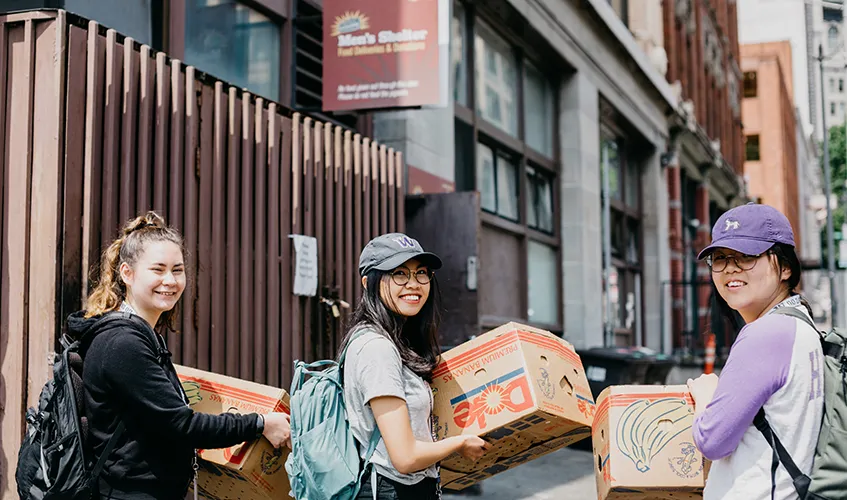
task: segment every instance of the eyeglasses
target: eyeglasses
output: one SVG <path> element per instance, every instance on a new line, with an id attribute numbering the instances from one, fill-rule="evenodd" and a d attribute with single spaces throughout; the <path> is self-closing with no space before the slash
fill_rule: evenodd
<path id="1" fill-rule="evenodd" d="M 427 269 L 419 269 L 414 273 L 409 270 L 397 269 L 391 273 L 391 277 L 394 283 L 399 286 L 404 286 L 410 282 L 412 273 L 414 275 L 415 279 L 419 284 L 424 285 L 430 283 L 434 272 Z"/>
<path id="2" fill-rule="evenodd" d="M 744 271 L 748 271 L 754 268 L 760 257 L 771 252 L 765 252 L 765 253 L 757 255 L 735 254 L 737 255 L 720 255 L 716 256 L 710 255 L 706 257 L 706 262 L 712 270 L 712 272 L 723 272 L 727 267 L 729 260 L 733 260 L 738 268 Z"/>

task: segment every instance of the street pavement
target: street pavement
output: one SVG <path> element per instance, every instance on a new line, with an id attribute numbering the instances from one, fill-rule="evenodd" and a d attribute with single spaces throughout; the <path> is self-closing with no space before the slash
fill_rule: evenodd
<path id="1" fill-rule="evenodd" d="M 479 498 L 490 500 L 593 500 L 597 498 L 592 456 L 592 452 L 571 448 L 565 448 L 552 453 L 494 476 L 482 482 L 482 493 L 478 496 L 444 494 L 444 500 L 474 500 Z"/>

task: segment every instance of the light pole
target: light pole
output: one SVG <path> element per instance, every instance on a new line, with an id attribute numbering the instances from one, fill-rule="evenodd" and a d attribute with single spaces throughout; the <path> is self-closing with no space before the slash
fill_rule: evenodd
<path id="1" fill-rule="evenodd" d="M 819 43 L 818 60 L 820 72 L 821 96 L 822 109 L 821 109 L 823 144 L 823 156 L 824 168 L 826 207 L 827 239 L 827 265 L 830 288 L 831 302 L 830 323 L 835 326 L 837 310 L 837 299 L 835 279 L 834 238 L 834 233 L 832 211 L 830 202 L 832 189 L 831 184 L 831 170 L 829 150 L 828 130 L 826 123 L 826 109 L 824 75 L 824 62 L 826 58 L 823 55 L 823 46 Z"/>

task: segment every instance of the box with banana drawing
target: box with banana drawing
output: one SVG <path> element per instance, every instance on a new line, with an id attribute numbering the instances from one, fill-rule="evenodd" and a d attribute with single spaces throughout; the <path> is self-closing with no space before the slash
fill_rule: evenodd
<path id="1" fill-rule="evenodd" d="M 210 500 L 260 500 L 272 498 L 288 498 L 290 487 L 284 464 L 288 454 L 285 447 L 276 450 L 267 439 L 262 438 L 225 449 L 199 450 L 198 490 L 201 495 Z M 197 412 L 210 414 L 235 413 L 259 413 L 280 412 L 289 413 L 289 396 L 285 390 L 187 367 L 176 364 L 176 369 L 190 406 Z"/>
<path id="2" fill-rule="evenodd" d="M 610 386 L 598 396 L 596 415 L 592 431 L 595 473 L 599 500 L 634 499 L 659 499 L 676 500 L 701 498 L 709 465 L 694 444 L 692 430 L 694 411 L 693 401 L 686 386 Z"/>
<path id="3" fill-rule="evenodd" d="M 433 375 L 434 429 L 439 439 L 458 435 L 475 434 L 492 443 L 492 447 L 478 462 L 471 462 L 455 454 L 442 461 L 442 483 L 447 490 L 461 490 L 488 477 L 507 470 L 588 437 L 594 414 L 594 402 L 580 359 L 571 344 L 550 332 L 515 323 L 508 323 L 444 353 Z"/>

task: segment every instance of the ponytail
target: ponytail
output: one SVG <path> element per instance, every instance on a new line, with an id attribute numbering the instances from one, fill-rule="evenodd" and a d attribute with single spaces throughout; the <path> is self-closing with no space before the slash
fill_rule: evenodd
<path id="1" fill-rule="evenodd" d="M 132 267 L 144 251 L 148 243 L 160 241 L 174 242 L 184 254 L 183 238 L 176 229 L 169 228 L 162 217 L 155 212 L 151 211 L 127 222 L 121 232 L 121 236 L 112 242 L 101 257 L 99 281 L 87 299 L 84 309 L 86 318 L 97 316 L 117 310 L 126 298 L 126 287 L 120 275 L 120 267 L 123 262 Z M 174 321 L 176 311 L 173 309 L 162 314 L 156 327 L 163 327 L 175 332 Z"/>

